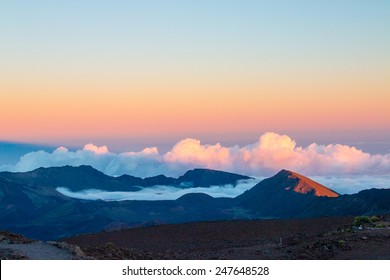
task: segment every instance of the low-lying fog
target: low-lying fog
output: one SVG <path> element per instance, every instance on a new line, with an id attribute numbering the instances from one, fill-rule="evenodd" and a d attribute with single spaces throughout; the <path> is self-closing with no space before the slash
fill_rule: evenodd
<path id="1" fill-rule="evenodd" d="M 242 180 L 235 186 L 231 185 L 213 186 L 206 188 L 194 188 L 182 189 L 170 186 L 156 186 L 144 188 L 136 192 L 110 192 L 93 189 L 89 189 L 78 192 L 73 192 L 66 188 L 57 188 L 57 191 L 69 197 L 81 199 L 92 200 L 117 201 L 128 200 L 174 200 L 188 193 L 204 193 L 216 198 L 221 197 L 228 197 L 232 198 L 237 196 L 250 189 L 265 177 L 257 177 L 256 179 L 250 180 Z M 390 188 L 390 176 L 353 176 L 345 177 L 313 176 L 312 179 L 341 194 L 353 194 L 365 189 L 374 188 Z"/>

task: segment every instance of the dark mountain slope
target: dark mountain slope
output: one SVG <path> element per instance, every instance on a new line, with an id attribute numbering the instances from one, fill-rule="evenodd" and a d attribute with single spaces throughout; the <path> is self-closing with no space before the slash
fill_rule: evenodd
<path id="1" fill-rule="evenodd" d="M 115 202 L 93 201 L 73 199 L 60 194 L 54 188 L 23 185 L 11 182 L 0 177 L 0 228 L 24 234 L 32 238 L 47 240 L 84 233 L 89 233 L 112 229 L 135 227 L 165 223 L 178 223 L 196 221 L 222 220 L 231 218 L 230 214 L 224 211 L 230 207 L 229 203 L 232 199 L 217 199 L 201 194 L 189 194 L 177 200 L 165 201 L 121 201 Z M 198 196 L 205 196 L 209 199 L 198 201 Z"/>
<path id="2" fill-rule="evenodd" d="M 360 193 L 349 195 L 342 195 L 334 199 L 325 199 L 314 201 L 298 216 L 302 217 L 315 217 L 326 216 L 367 215 L 378 215 L 390 213 L 390 189 L 371 189 L 358 192 Z"/>
<path id="3" fill-rule="evenodd" d="M 337 216 L 383 214 L 390 213 L 390 189 L 376 189 L 368 190 L 352 195 L 340 195 L 313 181 L 301 175 L 284 170 L 272 177 L 264 180 L 249 190 L 234 199 L 224 198 L 214 198 L 205 194 L 187 194 L 176 200 L 164 201 L 121 201 L 113 202 L 80 200 L 67 197 L 59 193 L 49 184 L 46 169 L 40 169 L 27 175 L 27 179 L 25 173 L 1 173 L 0 180 L 0 224 L 1 228 L 24 234 L 29 237 L 47 240 L 79 234 L 158 224 L 184 223 L 202 221 L 260 219 L 269 218 L 294 218 L 328 216 Z M 114 178 L 103 174 L 89 167 L 79 167 L 76 171 L 84 170 L 93 181 L 100 178 L 106 182 Z M 71 179 L 78 178 L 68 178 L 66 172 L 55 179 L 58 186 L 72 183 Z M 4 175 L 13 175 L 6 179 Z M 129 180 L 130 176 L 121 180 Z M 68 167 L 64 170 L 74 170 Z M 37 177 L 32 179 L 32 173 Z M 216 183 L 210 179 L 208 182 Z M 24 179 L 26 184 L 21 183 Z M 202 173 L 211 174 L 206 171 Z M 17 182 L 13 181 L 15 177 Z"/>
<path id="4" fill-rule="evenodd" d="M 0 223 L 3 227 L 7 225 L 17 225 L 30 224 L 35 222 L 35 220 L 43 215 L 55 215 L 56 211 L 68 203 L 73 204 L 78 202 L 63 195 L 51 188 L 43 187 L 31 187 L 11 182 L 4 179 L 0 178 Z"/>
<path id="5" fill-rule="evenodd" d="M 16 173 L 6 172 L 1 172 L 0 176 L 13 182 L 30 186 L 38 186 L 55 188 L 60 187 L 65 187 L 73 191 L 78 191 L 86 189 L 99 189 L 109 191 L 136 191 L 140 189 L 122 183 L 115 178 L 107 175 L 89 166 L 82 165 L 77 167 L 67 166 L 59 167 L 41 168 L 28 172 L 20 172 Z"/>

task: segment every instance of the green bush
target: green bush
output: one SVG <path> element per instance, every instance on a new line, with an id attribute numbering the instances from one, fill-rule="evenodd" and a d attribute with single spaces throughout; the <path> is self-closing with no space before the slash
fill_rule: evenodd
<path id="1" fill-rule="evenodd" d="M 344 240 L 339 240 L 338 243 L 338 247 L 344 247 L 346 245 L 346 241 Z"/>
<path id="2" fill-rule="evenodd" d="M 359 217 L 355 217 L 353 224 L 355 226 L 360 226 L 364 224 L 368 224 L 373 222 L 372 221 L 370 217 L 366 216 L 357 216 Z"/>
<path id="3" fill-rule="evenodd" d="M 380 218 L 376 216 L 372 216 L 371 219 L 372 222 L 379 222 L 381 219 Z"/>
<path id="4" fill-rule="evenodd" d="M 110 242 L 107 242 L 105 245 L 106 248 L 114 248 L 115 246 L 114 247 L 114 243 Z"/>
<path id="5" fill-rule="evenodd" d="M 374 227 L 379 228 L 383 228 L 386 227 L 382 224 L 378 224 Z"/>

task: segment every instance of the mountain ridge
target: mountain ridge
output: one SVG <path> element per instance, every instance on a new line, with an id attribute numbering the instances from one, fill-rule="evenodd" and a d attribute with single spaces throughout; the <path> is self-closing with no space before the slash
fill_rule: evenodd
<path id="1" fill-rule="evenodd" d="M 89 189 L 94 189 L 106 191 L 139 191 L 141 188 L 159 185 L 167 185 L 179 188 L 204 187 L 209 187 L 213 185 L 225 185 L 227 184 L 236 185 L 239 180 L 249 180 L 254 178 L 247 176 L 221 171 L 206 169 L 196 169 L 190 170 L 178 178 L 174 178 L 161 175 L 143 178 L 126 174 L 115 177 L 107 175 L 100 171 L 88 165 L 72 166 L 67 165 L 59 167 L 41 167 L 32 171 L 24 172 L 0 172 L 0 178 L 4 178 L 20 184 L 32 186 L 42 186 L 55 188 L 60 187 L 64 187 L 74 192 Z"/>
<path id="2" fill-rule="evenodd" d="M 390 213 L 390 189 L 375 189 L 367 190 L 351 195 L 340 195 L 308 178 L 292 171 L 282 170 L 275 175 L 260 182 L 247 191 L 234 198 L 214 198 L 208 195 L 199 193 L 189 193 L 175 200 L 151 201 L 119 201 L 83 200 L 67 197 L 56 191 L 53 187 L 43 184 L 48 183 L 44 168 L 32 173 L 41 178 L 34 182 L 25 179 L 26 185 L 21 182 L 19 177 L 5 176 L 10 173 L 0 173 L 0 224 L 2 228 L 34 238 L 46 240 L 81 234 L 125 228 L 140 227 L 151 225 L 226 220 L 279 219 L 292 219 L 314 217 L 383 214 Z M 91 173 L 104 180 L 109 180 L 113 178 L 98 171 L 96 172 L 89 167 L 83 167 L 79 170 Z M 225 175 L 229 178 L 229 174 L 205 171 L 206 177 L 211 174 Z M 69 179 L 63 174 L 55 181 L 61 183 L 62 178 Z M 200 172 L 195 170 L 189 173 L 191 176 Z M 165 180 L 170 177 L 160 177 Z M 130 176 L 121 179 L 127 180 Z M 320 192 L 325 190 L 325 194 Z"/>

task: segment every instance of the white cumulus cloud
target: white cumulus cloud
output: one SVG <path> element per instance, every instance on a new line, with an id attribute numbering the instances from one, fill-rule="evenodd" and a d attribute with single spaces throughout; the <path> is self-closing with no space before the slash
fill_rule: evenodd
<path id="1" fill-rule="evenodd" d="M 129 174 L 142 177 L 152 176 L 160 174 L 177 177 L 183 174 L 187 169 L 203 167 L 223 170 L 253 176 L 269 176 L 282 169 L 289 169 L 308 176 L 349 176 L 390 175 L 390 154 L 370 154 L 351 146 L 337 144 L 321 145 L 314 143 L 305 147 L 297 146 L 296 142 L 288 136 L 270 132 L 262 135 L 255 143 L 244 146 L 235 146 L 227 147 L 218 143 L 210 145 L 201 143 L 200 140 L 188 138 L 180 141 L 172 147 L 170 151 L 161 154 L 156 147 L 148 147 L 138 152 L 131 151 L 122 153 L 111 152 L 106 146 L 97 146 L 93 144 L 86 144 L 83 149 L 72 151 L 64 147 L 60 147 L 51 152 L 39 151 L 31 152 L 23 155 L 15 165 L 0 165 L 0 170 L 17 171 L 28 171 L 40 167 L 44 167 L 70 165 L 74 166 L 83 165 L 90 165 L 106 174 L 113 175 Z"/>

